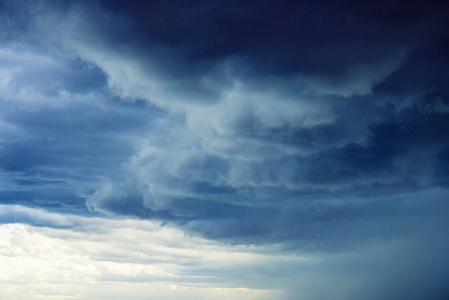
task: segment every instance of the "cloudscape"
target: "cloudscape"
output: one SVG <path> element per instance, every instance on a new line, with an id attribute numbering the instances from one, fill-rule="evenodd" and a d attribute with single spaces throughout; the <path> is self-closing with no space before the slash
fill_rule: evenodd
<path id="1" fill-rule="evenodd" d="M 443 1 L 338 1 L 132 0 L 0 0 L 0 300 L 68 299 L 89 300 L 197 299 L 344 300 L 449 300 L 449 5 Z"/>

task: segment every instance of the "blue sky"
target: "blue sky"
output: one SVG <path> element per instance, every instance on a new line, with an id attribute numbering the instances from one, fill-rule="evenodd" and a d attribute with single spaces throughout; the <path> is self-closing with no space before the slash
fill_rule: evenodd
<path id="1" fill-rule="evenodd" d="M 449 6 L 435 1 L 193 1 L 108 1 L 0 0 L 0 276 L 0 299 L 260 299 L 293 300 L 418 299 L 447 300 L 448 294 L 449 156 Z"/>

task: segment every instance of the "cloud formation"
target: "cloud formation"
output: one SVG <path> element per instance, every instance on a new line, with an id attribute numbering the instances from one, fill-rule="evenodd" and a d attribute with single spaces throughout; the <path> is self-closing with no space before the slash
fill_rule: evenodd
<path id="1" fill-rule="evenodd" d="M 280 277 L 293 279 L 275 281 L 272 288 L 291 300 L 301 293 L 308 298 L 370 299 L 425 298 L 439 300 L 447 295 L 443 282 L 448 264 L 443 255 L 449 243 L 440 229 L 445 228 L 449 177 L 449 71 L 448 7 L 432 1 L 405 2 L 313 1 L 173 1 L 168 4 L 163 1 L 3 1 L 0 9 L 0 196 L 3 206 L 2 227 L 33 238 L 35 232 L 42 232 L 53 244 L 55 231 L 69 234 L 92 216 L 102 217 L 106 227 L 125 222 L 132 232 L 137 225 L 155 221 L 172 226 L 192 239 L 226 244 L 224 252 L 239 247 L 276 247 L 279 253 L 307 254 L 323 260 L 302 272 L 302 266 L 294 264 Z M 234 274 L 221 280 L 249 288 L 249 295 L 283 272 L 278 268 L 263 265 L 268 275 L 257 284 L 232 281 Z M 132 263 L 124 269 L 116 260 L 109 268 L 133 274 L 148 267 Z M 96 266 L 95 272 L 85 276 L 98 283 L 102 268 Z M 354 285 L 337 292 L 345 275 Z M 317 283 L 320 277 L 326 282 L 329 291 L 320 293 Z M 83 221 L 66 221 L 65 214 L 79 216 Z M 86 232 L 79 241 L 93 239 Z M 202 295 L 201 287 L 188 295 Z M 397 268 L 377 267 L 390 265 L 397 260 Z M 434 250 L 424 249 L 423 244 L 433 245 Z M 415 260 L 419 263 L 414 272 L 411 266 Z M 28 225 L 5 225 L 19 221 Z M 299 290 L 293 281 L 304 283 Z"/>
<path id="2" fill-rule="evenodd" d="M 226 299 L 230 297 L 246 297 L 250 299 L 268 299 L 327 298 L 331 292 L 335 299 L 356 299 L 364 295 L 369 299 L 393 299 L 399 294 L 416 300 L 429 295 L 434 300 L 448 291 L 445 282 L 448 268 L 437 268 L 442 264 L 447 267 L 447 260 L 435 258 L 444 257 L 449 245 L 437 240 L 445 235 L 444 228 L 438 228 L 447 217 L 445 213 L 435 218 L 415 219 L 415 235 L 381 242 L 373 241 L 347 251 L 323 253 L 303 253 L 282 249 L 275 245 L 263 246 L 231 246 L 198 237 L 186 236 L 184 232 L 172 226 L 161 226 L 160 222 L 141 220 L 110 220 L 102 218 L 89 218 L 66 214 L 62 215 L 24 207 L 1 205 L 0 217 L 13 217 L 23 222 L 28 217 L 41 227 L 9 222 L 0 226 L 0 256 L 2 296 L 8 299 L 37 299 L 44 297 L 59 299 L 120 299 L 124 298 L 145 299 L 150 296 L 159 299 Z M 429 271 L 439 270 L 428 279 Z M 323 284 L 328 288 L 323 292 Z"/>
<path id="3" fill-rule="evenodd" d="M 0 265 L 3 271 L 0 280 L 2 287 L 2 297 L 9 299 L 52 297 L 56 299 L 121 299 L 125 298 L 144 299 L 149 296 L 158 298 L 179 299 L 183 295 L 188 299 L 228 299 L 228 297 L 248 297 L 254 299 L 268 299 L 280 292 L 268 289 L 256 280 L 254 286 L 242 287 L 243 275 L 238 273 L 241 268 L 258 269 L 270 264 L 286 264 L 302 260 L 301 258 L 281 255 L 268 248 L 231 247 L 214 243 L 203 239 L 186 237 L 181 231 L 174 228 L 161 227 L 156 222 L 146 221 L 91 219 L 76 216 L 51 214 L 38 210 L 19 207 L 1 206 L 0 215 L 26 215 L 47 225 L 64 226 L 72 222 L 71 229 L 40 227 L 34 227 L 17 223 L 0 225 Z M 219 283 L 223 281 L 221 277 L 226 277 L 226 284 Z M 229 281 L 234 276 L 234 283 Z"/>

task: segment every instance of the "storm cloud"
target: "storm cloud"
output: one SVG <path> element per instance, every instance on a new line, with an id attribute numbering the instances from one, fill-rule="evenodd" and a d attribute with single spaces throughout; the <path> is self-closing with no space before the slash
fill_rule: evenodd
<path id="1" fill-rule="evenodd" d="M 275 262 L 247 267 L 260 275 L 247 280 L 235 275 L 245 268 L 238 264 L 220 273 L 217 268 L 192 269 L 189 276 L 213 276 L 218 281 L 198 280 L 198 284 L 276 291 L 269 299 L 398 299 L 447 299 L 448 260 L 444 254 L 449 245 L 444 229 L 448 226 L 449 146 L 449 6 L 437 1 L 243 1 L 7 1 L 0 1 L 0 174 L 1 224 L 21 236 L 40 229 L 49 240 L 57 230 L 68 236 L 93 220 L 107 226 L 123 226 L 134 232 L 139 223 L 169 226 L 191 238 L 222 245 L 225 252 L 244 247 L 245 251 L 269 249 L 270 255 L 316 258 L 279 269 Z M 76 222 L 52 222 L 43 219 L 78 218 Z M 86 230 L 79 241 L 93 239 Z M 184 270 L 176 269 L 176 276 L 184 277 Z M 103 278 L 92 273 L 92 280 Z M 90 299 L 88 293 L 78 299 Z"/>

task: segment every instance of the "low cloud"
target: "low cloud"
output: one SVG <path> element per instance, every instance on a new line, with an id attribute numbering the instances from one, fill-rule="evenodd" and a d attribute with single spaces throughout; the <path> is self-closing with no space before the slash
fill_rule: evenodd
<path id="1" fill-rule="evenodd" d="M 43 226 L 65 226 L 72 223 L 68 228 L 36 227 L 19 223 L 0 224 L 0 265 L 3 271 L 0 277 L 0 285 L 4 287 L 2 296 L 12 300 L 21 298 L 34 299 L 45 296 L 67 299 L 74 297 L 78 299 L 108 299 L 116 297 L 131 297 L 135 299 L 143 299 L 149 296 L 159 298 L 164 295 L 170 299 L 227 299 L 227 297 L 249 297 L 253 299 L 268 299 L 280 294 L 275 287 L 264 286 L 256 277 L 263 280 L 269 280 L 256 274 L 255 270 L 273 264 L 285 264 L 308 260 L 289 255 L 278 254 L 274 248 L 264 247 L 232 247 L 195 237 L 190 237 L 174 227 L 161 227 L 160 223 L 151 221 L 123 220 L 112 220 L 46 213 L 40 210 L 18 207 L 1 206 L 0 216 L 14 216 L 20 220 L 25 215 L 38 223 L 45 222 Z M 255 271 L 253 275 L 239 273 L 242 268 Z M 246 283 L 245 276 L 255 278 L 253 283 Z M 120 286 L 119 290 L 110 287 L 114 284 Z"/>
<path id="2" fill-rule="evenodd" d="M 356 247 L 338 252 L 332 251 L 293 252 L 279 245 L 261 246 L 232 246 L 189 235 L 173 226 L 161 226 L 160 222 L 137 220 L 113 220 L 56 214 L 17 206 L 1 206 L 0 217 L 15 216 L 20 220 L 24 214 L 41 223 L 40 227 L 13 222 L 0 225 L 0 256 L 2 296 L 9 299 L 49 297 L 60 299 L 105 299 L 129 297 L 140 300 L 149 297 L 175 299 L 227 299 L 231 297 L 247 297 L 251 299 L 294 299 L 298 297 L 311 298 L 359 299 L 365 293 L 368 299 L 378 298 L 393 299 L 399 295 L 415 299 L 425 298 L 442 300 L 447 291 L 445 283 L 448 261 L 443 257 L 449 246 L 444 239 L 444 224 L 447 216 L 442 214 L 436 218 L 422 217 L 411 220 L 417 226 L 413 234 L 401 238 L 381 241 L 374 239 Z M 417 198 L 412 206 L 421 204 Z M 340 231 L 339 239 L 345 238 Z"/>

